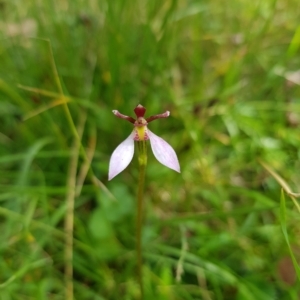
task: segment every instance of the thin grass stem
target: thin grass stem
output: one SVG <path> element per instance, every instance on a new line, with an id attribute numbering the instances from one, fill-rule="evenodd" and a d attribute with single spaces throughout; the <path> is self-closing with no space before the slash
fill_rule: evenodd
<path id="1" fill-rule="evenodd" d="M 70 160 L 68 175 L 67 184 L 66 208 L 65 225 L 65 231 L 66 235 L 65 244 L 65 296 L 67 300 L 73 300 L 74 297 L 73 292 L 73 239 L 74 217 L 74 210 L 76 194 L 76 178 L 80 148 L 80 143 L 75 137 L 72 149 L 72 154 Z M 78 132 L 79 133 L 80 141 L 82 136 L 86 119 L 86 113 L 82 113 L 80 117 Z"/>

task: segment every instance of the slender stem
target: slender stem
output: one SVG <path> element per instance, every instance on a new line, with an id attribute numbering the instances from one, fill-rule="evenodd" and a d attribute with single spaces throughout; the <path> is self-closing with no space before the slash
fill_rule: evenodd
<path id="1" fill-rule="evenodd" d="M 65 299 L 69 300 L 73 300 L 73 238 L 74 214 L 75 193 L 76 181 L 76 174 L 78 163 L 79 145 L 75 139 L 69 166 L 67 184 L 66 207 L 66 211 L 64 228 L 66 236 L 65 243 L 65 254 L 64 252 L 65 260 L 65 266 L 64 270 L 65 280 Z"/>
<path id="2" fill-rule="evenodd" d="M 76 173 L 77 171 L 79 154 L 82 146 L 81 141 L 68 106 L 67 102 L 63 101 L 62 103 L 66 116 L 68 123 L 69 121 L 70 128 L 74 135 L 74 142 L 72 154 L 70 160 L 67 183 L 66 211 L 64 228 L 66 233 L 65 248 L 65 268 L 64 272 L 65 280 L 65 299 L 70 300 L 74 300 L 73 281 L 73 237 L 74 215 L 75 190 L 76 186 Z M 58 72 L 56 66 L 52 49 L 50 41 L 48 41 L 49 49 L 51 56 L 51 64 L 54 77 L 60 95 L 62 99 L 64 99 L 64 95 Z"/>
<path id="3" fill-rule="evenodd" d="M 69 166 L 67 184 L 66 207 L 65 223 L 64 227 L 66 236 L 65 243 L 65 300 L 74 300 L 73 285 L 73 241 L 74 219 L 74 210 L 76 194 L 76 176 L 78 164 L 80 145 L 79 141 L 75 137 L 72 149 L 72 153 Z M 85 112 L 80 115 L 80 117 L 78 129 L 78 133 L 81 141 L 82 136 L 86 119 L 86 114 Z"/>
<path id="4" fill-rule="evenodd" d="M 137 273 L 140 290 L 141 298 L 142 299 L 144 298 L 143 283 L 143 279 L 142 268 L 143 264 L 142 257 L 142 240 L 141 238 L 142 234 L 143 212 L 143 197 L 144 193 L 145 171 L 147 163 L 147 149 L 145 141 L 141 141 L 137 143 L 139 151 L 138 162 L 139 160 L 139 178 L 138 182 L 137 203 L 137 207 L 136 230 L 136 240 L 137 262 Z"/>

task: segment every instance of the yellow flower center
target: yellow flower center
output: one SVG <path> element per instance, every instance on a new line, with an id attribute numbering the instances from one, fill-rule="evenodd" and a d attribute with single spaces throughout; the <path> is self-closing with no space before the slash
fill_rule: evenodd
<path id="1" fill-rule="evenodd" d="M 144 141 L 145 139 L 146 134 L 147 126 L 137 126 L 136 129 L 138 136 L 138 137 L 140 141 Z"/>
<path id="2" fill-rule="evenodd" d="M 140 117 L 136 120 L 135 125 L 136 134 L 135 136 L 135 140 L 141 141 L 148 140 L 147 133 L 147 121 L 142 117 Z"/>

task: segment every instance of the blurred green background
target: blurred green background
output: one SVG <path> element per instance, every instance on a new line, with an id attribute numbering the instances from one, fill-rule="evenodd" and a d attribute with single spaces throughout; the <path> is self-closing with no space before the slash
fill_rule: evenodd
<path id="1" fill-rule="evenodd" d="M 111 181 L 107 180 L 109 158 L 115 147 L 129 135 L 133 125 L 112 115 L 113 109 L 134 117 L 133 109 L 139 103 L 146 107 L 148 116 L 170 110 L 171 117 L 150 123 L 150 129 L 173 146 L 179 158 L 182 172 L 178 174 L 158 163 L 149 149 L 145 194 L 145 216 L 143 232 L 145 299 L 204 299 L 247 299 L 251 300 L 298 299 L 300 290 L 295 269 L 300 256 L 299 206 L 298 200 L 282 194 L 283 178 L 294 192 L 299 191 L 300 143 L 299 127 L 300 117 L 300 2 L 295 0 L 233 0 L 229 2 L 196 0 L 130 0 L 100 1 L 0 0 L 0 7 L 0 241 L 0 299 L 73 299 L 69 289 L 74 288 L 74 299 L 139 299 L 139 290 L 136 275 L 135 230 L 137 167 L 136 157 L 126 170 Z M 73 241 L 73 262 L 69 261 Z"/>

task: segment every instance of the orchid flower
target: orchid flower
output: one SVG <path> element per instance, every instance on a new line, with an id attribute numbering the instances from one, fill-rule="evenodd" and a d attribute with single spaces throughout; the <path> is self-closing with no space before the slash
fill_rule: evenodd
<path id="1" fill-rule="evenodd" d="M 134 141 L 143 141 L 150 140 L 152 151 L 157 160 L 162 164 L 180 173 L 180 168 L 176 153 L 172 147 L 164 140 L 150 131 L 147 127 L 148 123 L 160 118 L 168 118 L 170 114 L 169 110 L 161 114 L 155 115 L 145 119 L 144 117 L 146 110 L 143 106 L 139 104 L 134 110 L 137 118 L 135 119 L 131 117 L 121 114 L 117 110 L 113 110 L 114 115 L 119 118 L 124 119 L 130 122 L 134 125 L 134 129 L 127 139 L 122 142 L 114 151 L 110 159 L 109 168 L 109 174 L 108 179 L 110 180 L 120 173 L 128 166 L 132 159 L 134 154 Z"/>

